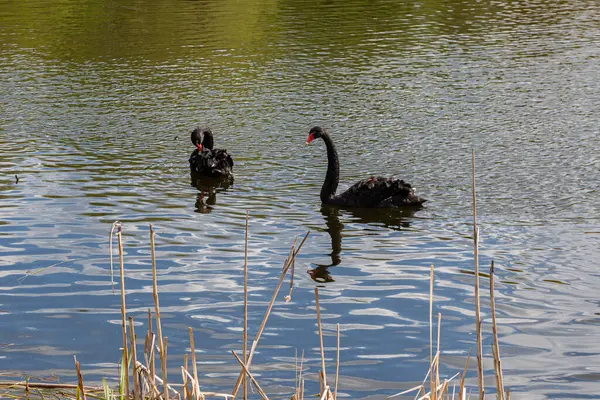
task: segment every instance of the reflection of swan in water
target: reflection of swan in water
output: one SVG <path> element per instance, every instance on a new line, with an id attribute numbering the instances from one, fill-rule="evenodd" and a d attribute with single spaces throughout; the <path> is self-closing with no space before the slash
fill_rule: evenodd
<path id="1" fill-rule="evenodd" d="M 387 228 L 397 230 L 409 227 L 411 223 L 406 219 L 413 216 L 416 209 L 342 209 L 336 206 L 326 205 L 322 205 L 321 212 L 324 217 L 328 232 L 331 239 L 331 246 L 332 250 L 330 254 L 331 260 L 331 264 L 313 264 L 317 267 L 307 271 L 311 278 L 318 283 L 334 282 L 335 281 L 329 273 L 329 268 L 341 264 L 341 259 L 340 255 L 342 250 L 342 233 L 344 226 L 340 219 L 340 215 L 344 216 L 348 216 L 351 221 L 355 220 L 361 223 L 378 225 L 382 224 Z"/>
<path id="2" fill-rule="evenodd" d="M 331 260 L 331 264 L 314 264 L 318 267 L 307 271 L 313 281 L 320 283 L 331 282 L 335 281 L 329 273 L 328 268 L 340 264 L 341 260 L 340 256 L 341 250 L 342 237 L 341 233 L 344 226 L 339 218 L 339 208 L 334 206 L 322 205 L 321 212 L 325 218 L 327 227 L 326 231 L 330 234 L 332 251 L 330 254 Z"/>
<path id="3" fill-rule="evenodd" d="M 216 203 L 217 193 L 225 191 L 232 185 L 233 181 L 228 179 L 217 179 L 203 178 L 199 179 L 195 174 L 191 174 L 191 185 L 197 188 L 199 192 L 198 192 L 195 204 L 195 212 L 202 213 L 210 213 Z"/>

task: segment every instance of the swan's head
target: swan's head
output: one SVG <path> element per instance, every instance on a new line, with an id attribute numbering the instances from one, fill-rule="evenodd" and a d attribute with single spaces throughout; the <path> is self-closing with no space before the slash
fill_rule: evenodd
<path id="1" fill-rule="evenodd" d="M 321 138 L 324 133 L 324 131 L 321 127 L 317 126 L 314 126 L 309 132 L 309 134 L 307 139 L 305 144 L 309 144 L 315 139 Z"/>
<path id="2" fill-rule="evenodd" d="M 212 143 L 212 133 L 209 128 L 205 128 L 197 127 L 192 131 L 191 136 L 191 141 L 197 148 L 200 152 L 204 147 L 210 148 L 206 144 L 208 137 Z"/>

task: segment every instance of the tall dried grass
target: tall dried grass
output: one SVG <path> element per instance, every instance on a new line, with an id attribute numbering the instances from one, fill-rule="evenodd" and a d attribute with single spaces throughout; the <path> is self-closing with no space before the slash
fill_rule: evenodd
<path id="1" fill-rule="evenodd" d="M 155 233 L 151 224 L 149 228 L 153 287 L 154 313 L 149 309 L 143 352 L 138 356 L 133 316 L 127 317 L 124 258 L 121 224 L 117 222 L 113 225 L 118 241 L 121 300 L 122 355 L 120 384 L 116 392 L 103 381 L 103 387 L 85 386 L 79 362 L 74 358 L 78 383 L 73 385 L 44 382 L 32 382 L 28 379 L 18 382 L 0 382 L 0 386 L 5 392 L 0 394 L 7 398 L 19 398 L 19 392 L 24 391 L 27 398 L 51 396 L 69 399 L 97 398 L 106 400 L 119 398 L 137 400 L 166 399 L 203 400 L 207 397 L 235 398 L 241 385 L 244 400 L 247 398 L 246 379 L 250 382 L 262 399 L 268 400 L 268 396 L 253 374 L 251 368 L 253 357 L 280 289 L 287 274 L 291 271 L 290 290 L 284 301 L 290 301 L 292 290 L 294 261 L 311 232 L 307 233 L 296 248 L 296 241 L 292 244 L 289 255 L 284 262 L 280 276 L 257 333 L 248 351 L 247 347 L 248 279 L 248 213 L 246 213 L 246 228 L 244 245 L 244 286 L 243 331 L 241 356 L 232 350 L 232 355 L 240 366 L 240 372 L 231 393 L 202 391 L 199 381 L 193 327 L 188 327 L 190 353 L 184 355 L 181 370 L 181 383 L 170 383 L 167 374 L 167 360 L 168 338 L 164 336 L 161 321 L 155 250 Z M 465 380 L 471 353 L 467 357 L 463 371 L 445 379 L 440 379 L 440 367 L 441 351 L 440 346 L 442 313 L 437 313 L 437 333 L 434 352 L 434 265 L 430 269 L 429 321 L 430 325 L 430 359 L 429 368 L 421 384 L 387 398 L 393 398 L 415 392 L 414 399 L 454 399 L 456 394 L 460 400 L 466 399 Z M 472 154 L 474 277 L 476 317 L 478 396 L 484 398 L 482 335 L 479 294 L 478 232 L 477 221 L 475 175 L 475 158 Z M 315 288 L 316 319 L 320 346 L 321 368 L 318 375 L 321 383 L 318 397 L 323 400 L 335 400 L 338 396 L 340 359 L 340 325 L 336 325 L 336 349 L 335 382 L 332 387 L 326 372 L 326 360 L 318 288 Z M 504 388 L 499 348 L 494 296 L 494 265 L 492 260 L 490 271 L 490 298 L 492 322 L 494 371 L 496 380 L 496 397 L 501 400 L 509 398 L 509 390 Z M 296 356 L 296 369 L 295 390 L 291 397 L 294 400 L 304 400 L 304 350 L 299 363 Z M 161 377 L 157 375 L 156 366 L 157 360 L 160 367 Z M 156 334 L 153 330 L 154 323 L 156 327 Z"/>

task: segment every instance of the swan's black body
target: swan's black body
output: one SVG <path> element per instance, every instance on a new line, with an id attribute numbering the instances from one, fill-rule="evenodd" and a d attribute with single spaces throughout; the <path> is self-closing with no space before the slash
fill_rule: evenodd
<path id="1" fill-rule="evenodd" d="M 207 128 L 196 128 L 191 134 L 192 143 L 197 147 L 192 153 L 189 159 L 191 173 L 194 175 L 217 178 L 230 178 L 233 176 L 232 169 L 234 164 L 232 159 L 225 149 L 213 149 L 214 141 L 211 130 Z"/>
<path id="2" fill-rule="evenodd" d="M 421 205 L 427 200 L 415 195 L 411 185 L 399 179 L 380 177 L 373 177 L 359 181 L 343 193 L 335 195 L 339 181 L 339 162 L 338 155 L 332 140 L 326 131 L 319 127 L 313 127 L 309 133 L 307 144 L 318 138 L 322 138 L 326 145 L 328 161 L 328 166 L 325 180 L 322 187 L 320 195 L 322 203 L 346 207 L 367 208 L 390 208 L 413 207 Z"/>

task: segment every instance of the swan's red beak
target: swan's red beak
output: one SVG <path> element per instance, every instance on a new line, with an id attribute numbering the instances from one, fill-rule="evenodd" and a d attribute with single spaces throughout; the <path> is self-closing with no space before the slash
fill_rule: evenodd
<path id="1" fill-rule="evenodd" d="M 306 144 L 310 144 L 315 138 L 313 133 L 310 133 L 308 136 L 307 141 L 306 139 Z"/>
<path id="2" fill-rule="evenodd" d="M 196 143 L 196 146 L 198 150 L 198 151 L 202 151 L 202 144 L 198 143 L 197 145 Z"/>

